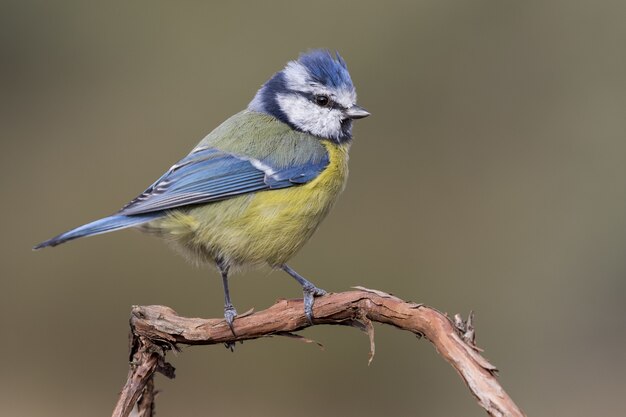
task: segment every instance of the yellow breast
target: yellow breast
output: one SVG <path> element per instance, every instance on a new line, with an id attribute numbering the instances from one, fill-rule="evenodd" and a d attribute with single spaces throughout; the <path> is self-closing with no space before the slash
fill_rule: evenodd
<path id="1" fill-rule="evenodd" d="M 167 228 L 167 236 L 196 261 L 211 261 L 220 256 L 234 265 L 267 263 L 273 266 L 281 265 L 294 255 L 312 235 L 328 212 L 345 186 L 348 174 L 348 145 L 336 145 L 328 141 L 323 142 L 329 154 L 329 163 L 325 170 L 312 181 L 303 185 L 276 190 L 263 191 L 197 207 L 185 213 L 174 212 L 158 227 L 162 231 Z"/>

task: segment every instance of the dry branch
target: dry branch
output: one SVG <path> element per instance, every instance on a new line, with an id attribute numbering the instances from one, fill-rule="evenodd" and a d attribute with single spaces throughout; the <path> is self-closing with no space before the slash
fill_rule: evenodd
<path id="1" fill-rule="evenodd" d="M 497 369 L 481 356 L 480 351 L 473 343 L 474 331 L 471 318 L 466 322 L 455 316 L 454 323 L 445 315 L 432 308 L 406 301 L 379 291 L 357 288 L 358 290 L 331 294 L 316 298 L 314 308 L 314 324 L 347 325 L 366 331 L 370 337 L 371 347 L 370 358 L 374 354 L 373 322 L 385 323 L 424 337 L 432 343 L 440 355 L 455 368 L 481 406 L 492 416 L 525 416 L 500 385 L 496 377 Z M 302 300 L 281 300 L 266 310 L 238 316 L 235 321 L 235 337 L 223 319 L 180 318 L 174 310 L 164 306 L 134 306 L 131 313 L 131 365 L 127 380 L 112 417 L 128 417 L 139 399 L 136 415 L 144 417 L 152 416 L 154 405 L 153 375 L 157 370 L 169 377 L 174 378 L 174 369 L 164 359 L 167 350 L 175 350 L 179 344 L 194 345 L 226 344 L 231 346 L 234 342 L 275 335 L 289 335 L 312 325 L 305 318 Z"/>

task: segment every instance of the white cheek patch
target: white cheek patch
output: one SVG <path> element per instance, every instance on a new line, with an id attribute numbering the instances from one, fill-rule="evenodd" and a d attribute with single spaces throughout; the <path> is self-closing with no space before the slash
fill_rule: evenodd
<path id="1" fill-rule="evenodd" d="M 302 131 L 308 132 L 314 135 L 327 138 L 338 138 L 341 133 L 341 122 L 342 116 L 341 111 L 334 109 L 320 107 L 310 101 L 306 98 L 296 94 L 278 94 L 277 99 L 279 106 L 291 123 L 298 127 Z"/>

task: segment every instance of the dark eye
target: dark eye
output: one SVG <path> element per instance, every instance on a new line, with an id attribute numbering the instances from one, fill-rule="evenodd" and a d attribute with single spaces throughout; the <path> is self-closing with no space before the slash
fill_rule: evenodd
<path id="1" fill-rule="evenodd" d="M 314 98 L 316 104 L 322 107 L 325 107 L 329 105 L 330 101 L 329 97 L 325 95 L 316 95 Z"/>

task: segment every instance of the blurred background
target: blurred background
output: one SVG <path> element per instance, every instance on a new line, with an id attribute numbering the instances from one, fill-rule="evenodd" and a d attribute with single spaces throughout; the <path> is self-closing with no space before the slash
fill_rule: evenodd
<path id="1" fill-rule="evenodd" d="M 221 317 L 223 304 L 221 283 L 214 271 L 192 267 L 158 240 L 128 230 L 33 253 L 29 248 L 59 232 L 109 214 L 134 197 L 227 117 L 244 108 L 262 83 L 302 51 L 315 47 L 337 49 L 347 61 L 362 104 L 373 116 L 356 124 L 349 185 L 333 212 L 291 265 L 327 291 L 344 291 L 355 285 L 378 289 L 452 313 L 476 311 L 478 343 L 500 371 L 502 385 L 529 416 L 619 415 L 626 409 L 626 55 L 626 3 L 619 1 L 368 1 L 262 2 L 56 1 L 0 1 L 1 230 L 0 319 L 1 330 L 0 414 L 8 416 L 109 416 L 126 376 L 129 307 L 135 304 L 165 304 L 188 316 Z M 377 356 L 368 368 L 368 337 L 354 329 L 319 327 L 302 333 L 324 344 L 325 350 L 279 337 L 245 343 L 232 353 L 220 346 L 187 348 L 179 355 L 168 355 L 179 375 L 174 382 L 158 376 L 158 416 L 244 415 L 267 416 L 375 416 L 379 415 L 484 416 L 462 382 L 427 342 L 388 327 L 376 326 Z M 300 297 L 300 288 L 282 272 L 250 271 L 232 279 L 232 294 L 238 310 L 263 309 L 282 297 Z"/>

